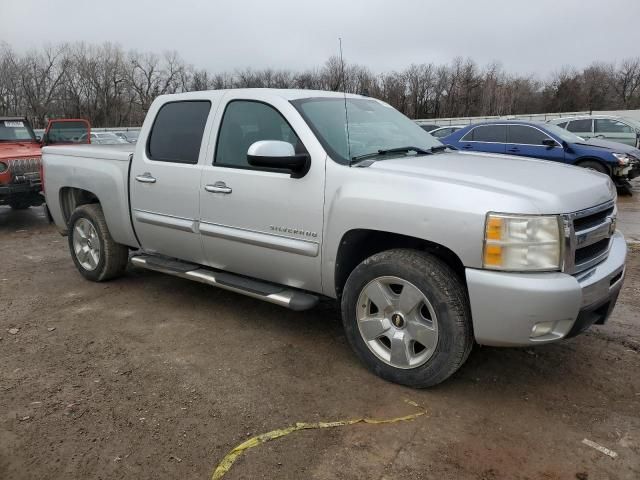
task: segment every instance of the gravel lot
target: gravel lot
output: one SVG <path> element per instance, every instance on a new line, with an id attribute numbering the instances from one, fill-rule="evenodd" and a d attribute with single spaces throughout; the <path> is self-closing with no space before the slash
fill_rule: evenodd
<path id="1" fill-rule="evenodd" d="M 235 463 L 224 480 L 252 478 L 369 479 L 640 479 L 640 244 L 631 245 L 625 286 L 611 321 L 567 342 L 529 349 L 475 348 L 466 364 L 449 382 L 431 390 L 417 391 L 387 383 L 368 373 L 352 354 L 341 331 L 337 310 L 329 302 L 309 312 L 297 313 L 228 292 L 155 273 L 132 268 L 126 277 L 103 285 L 87 282 L 75 270 L 65 242 L 45 220 L 41 207 L 17 213 L 0 206 L 0 479 L 210 478 L 213 469 L 232 447 L 252 436 L 303 421 L 329 421 L 367 416 L 383 419 L 416 412 L 405 400 L 412 400 L 427 410 L 427 414 L 412 421 L 377 425 L 361 424 L 331 429 L 298 432 L 250 450 Z M 640 241 L 640 189 L 637 182 L 635 197 L 620 198 L 621 228 L 630 240 Z M 615 460 L 581 442 L 587 438 L 616 452 Z"/>

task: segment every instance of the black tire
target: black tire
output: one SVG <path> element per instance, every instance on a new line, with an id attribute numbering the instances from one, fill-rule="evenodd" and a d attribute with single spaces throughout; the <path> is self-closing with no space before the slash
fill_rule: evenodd
<path id="1" fill-rule="evenodd" d="M 13 210 L 25 210 L 31 207 L 31 203 L 22 201 L 11 201 L 10 200 L 9 205 Z"/>
<path id="2" fill-rule="evenodd" d="M 445 263 L 433 255 L 421 251 L 404 249 L 396 249 L 382 252 L 369 257 L 356 267 L 347 280 L 341 302 L 343 324 L 348 341 L 357 355 L 372 372 L 389 381 L 416 388 L 424 388 L 433 386 L 447 379 L 465 362 L 473 346 L 473 336 L 470 309 L 466 289 L 456 273 Z M 411 283 L 430 301 L 437 318 L 437 342 L 433 352 L 426 362 L 413 368 L 397 368 L 380 359 L 370 348 L 360 332 L 357 316 L 358 300 L 363 289 L 373 281 L 383 277 L 397 277 Z"/>
<path id="3" fill-rule="evenodd" d="M 611 175 L 607 167 L 598 161 L 594 160 L 585 160 L 578 163 L 577 166 L 584 168 L 590 169 L 606 175 Z"/>
<path id="4" fill-rule="evenodd" d="M 128 247 L 117 243 L 113 240 L 109 232 L 101 206 L 98 204 L 87 204 L 80 206 L 74 211 L 69 220 L 68 227 L 68 240 L 70 252 L 77 269 L 86 279 L 97 282 L 106 281 L 121 276 L 124 272 L 128 263 L 128 257 L 129 251 Z M 97 265 L 94 269 L 88 269 L 84 267 L 76 254 L 74 247 L 74 243 L 75 227 L 81 219 L 87 220 L 94 227 L 99 243 L 100 253 Z"/>

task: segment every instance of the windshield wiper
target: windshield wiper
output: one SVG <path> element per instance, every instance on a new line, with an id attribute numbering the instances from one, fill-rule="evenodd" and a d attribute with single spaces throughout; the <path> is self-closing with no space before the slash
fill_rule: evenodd
<path id="1" fill-rule="evenodd" d="M 407 153 L 413 151 L 417 154 L 422 155 L 432 154 L 433 151 L 423 149 L 423 148 L 411 146 L 404 147 L 400 147 L 388 149 L 381 149 L 376 152 L 360 155 L 352 157 L 349 163 L 349 167 L 363 160 L 369 159 L 389 154 L 398 153 Z"/>

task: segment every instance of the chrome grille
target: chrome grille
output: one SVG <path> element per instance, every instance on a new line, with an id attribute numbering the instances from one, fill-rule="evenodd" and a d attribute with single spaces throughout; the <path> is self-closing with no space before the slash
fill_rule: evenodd
<path id="1" fill-rule="evenodd" d="M 617 212 L 614 200 L 601 205 L 569 214 L 563 216 L 565 243 L 564 241 L 563 271 L 572 274 L 578 273 L 596 265 L 607 258 L 610 246 L 610 239 L 615 230 Z"/>
<path id="2" fill-rule="evenodd" d="M 41 159 L 37 157 L 33 158 L 11 159 L 7 161 L 8 168 L 11 174 L 12 179 L 12 183 L 17 183 L 40 182 L 40 167 Z"/>

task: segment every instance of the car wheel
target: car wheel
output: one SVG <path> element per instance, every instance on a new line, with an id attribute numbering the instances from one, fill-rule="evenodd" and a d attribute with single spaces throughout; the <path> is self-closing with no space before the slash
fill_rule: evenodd
<path id="1" fill-rule="evenodd" d="M 78 207 L 72 214 L 69 221 L 69 232 L 68 237 L 70 252 L 76 267 L 83 276 L 89 280 L 99 282 L 108 280 L 119 276 L 125 271 L 128 261 L 128 247 L 117 243 L 111 238 L 100 204 L 88 204 Z"/>
<path id="2" fill-rule="evenodd" d="M 358 356 L 371 371 L 389 381 L 417 388 L 431 387 L 447 379 L 466 361 L 473 344 L 473 338 L 468 297 L 464 286 L 456 274 L 449 266 L 433 255 L 414 250 L 397 249 L 378 253 L 368 258 L 355 268 L 347 280 L 341 301 L 343 325 L 350 344 Z"/>
<path id="3" fill-rule="evenodd" d="M 578 163 L 578 166 L 596 171 L 600 173 L 602 173 L 609 176 L 609 172 L 607 168 L 601 163 L 597 161 L 593 160 L 587 160 L 582 162 Z"/>
<path id="4" fill-rule="evenodd" d="M 19 201 L 10 201 L 9 204 L 10 207 L 15 210 L 25 210 L 29 208 L 30 208 L 31 204 L 29 202 Z"/>

